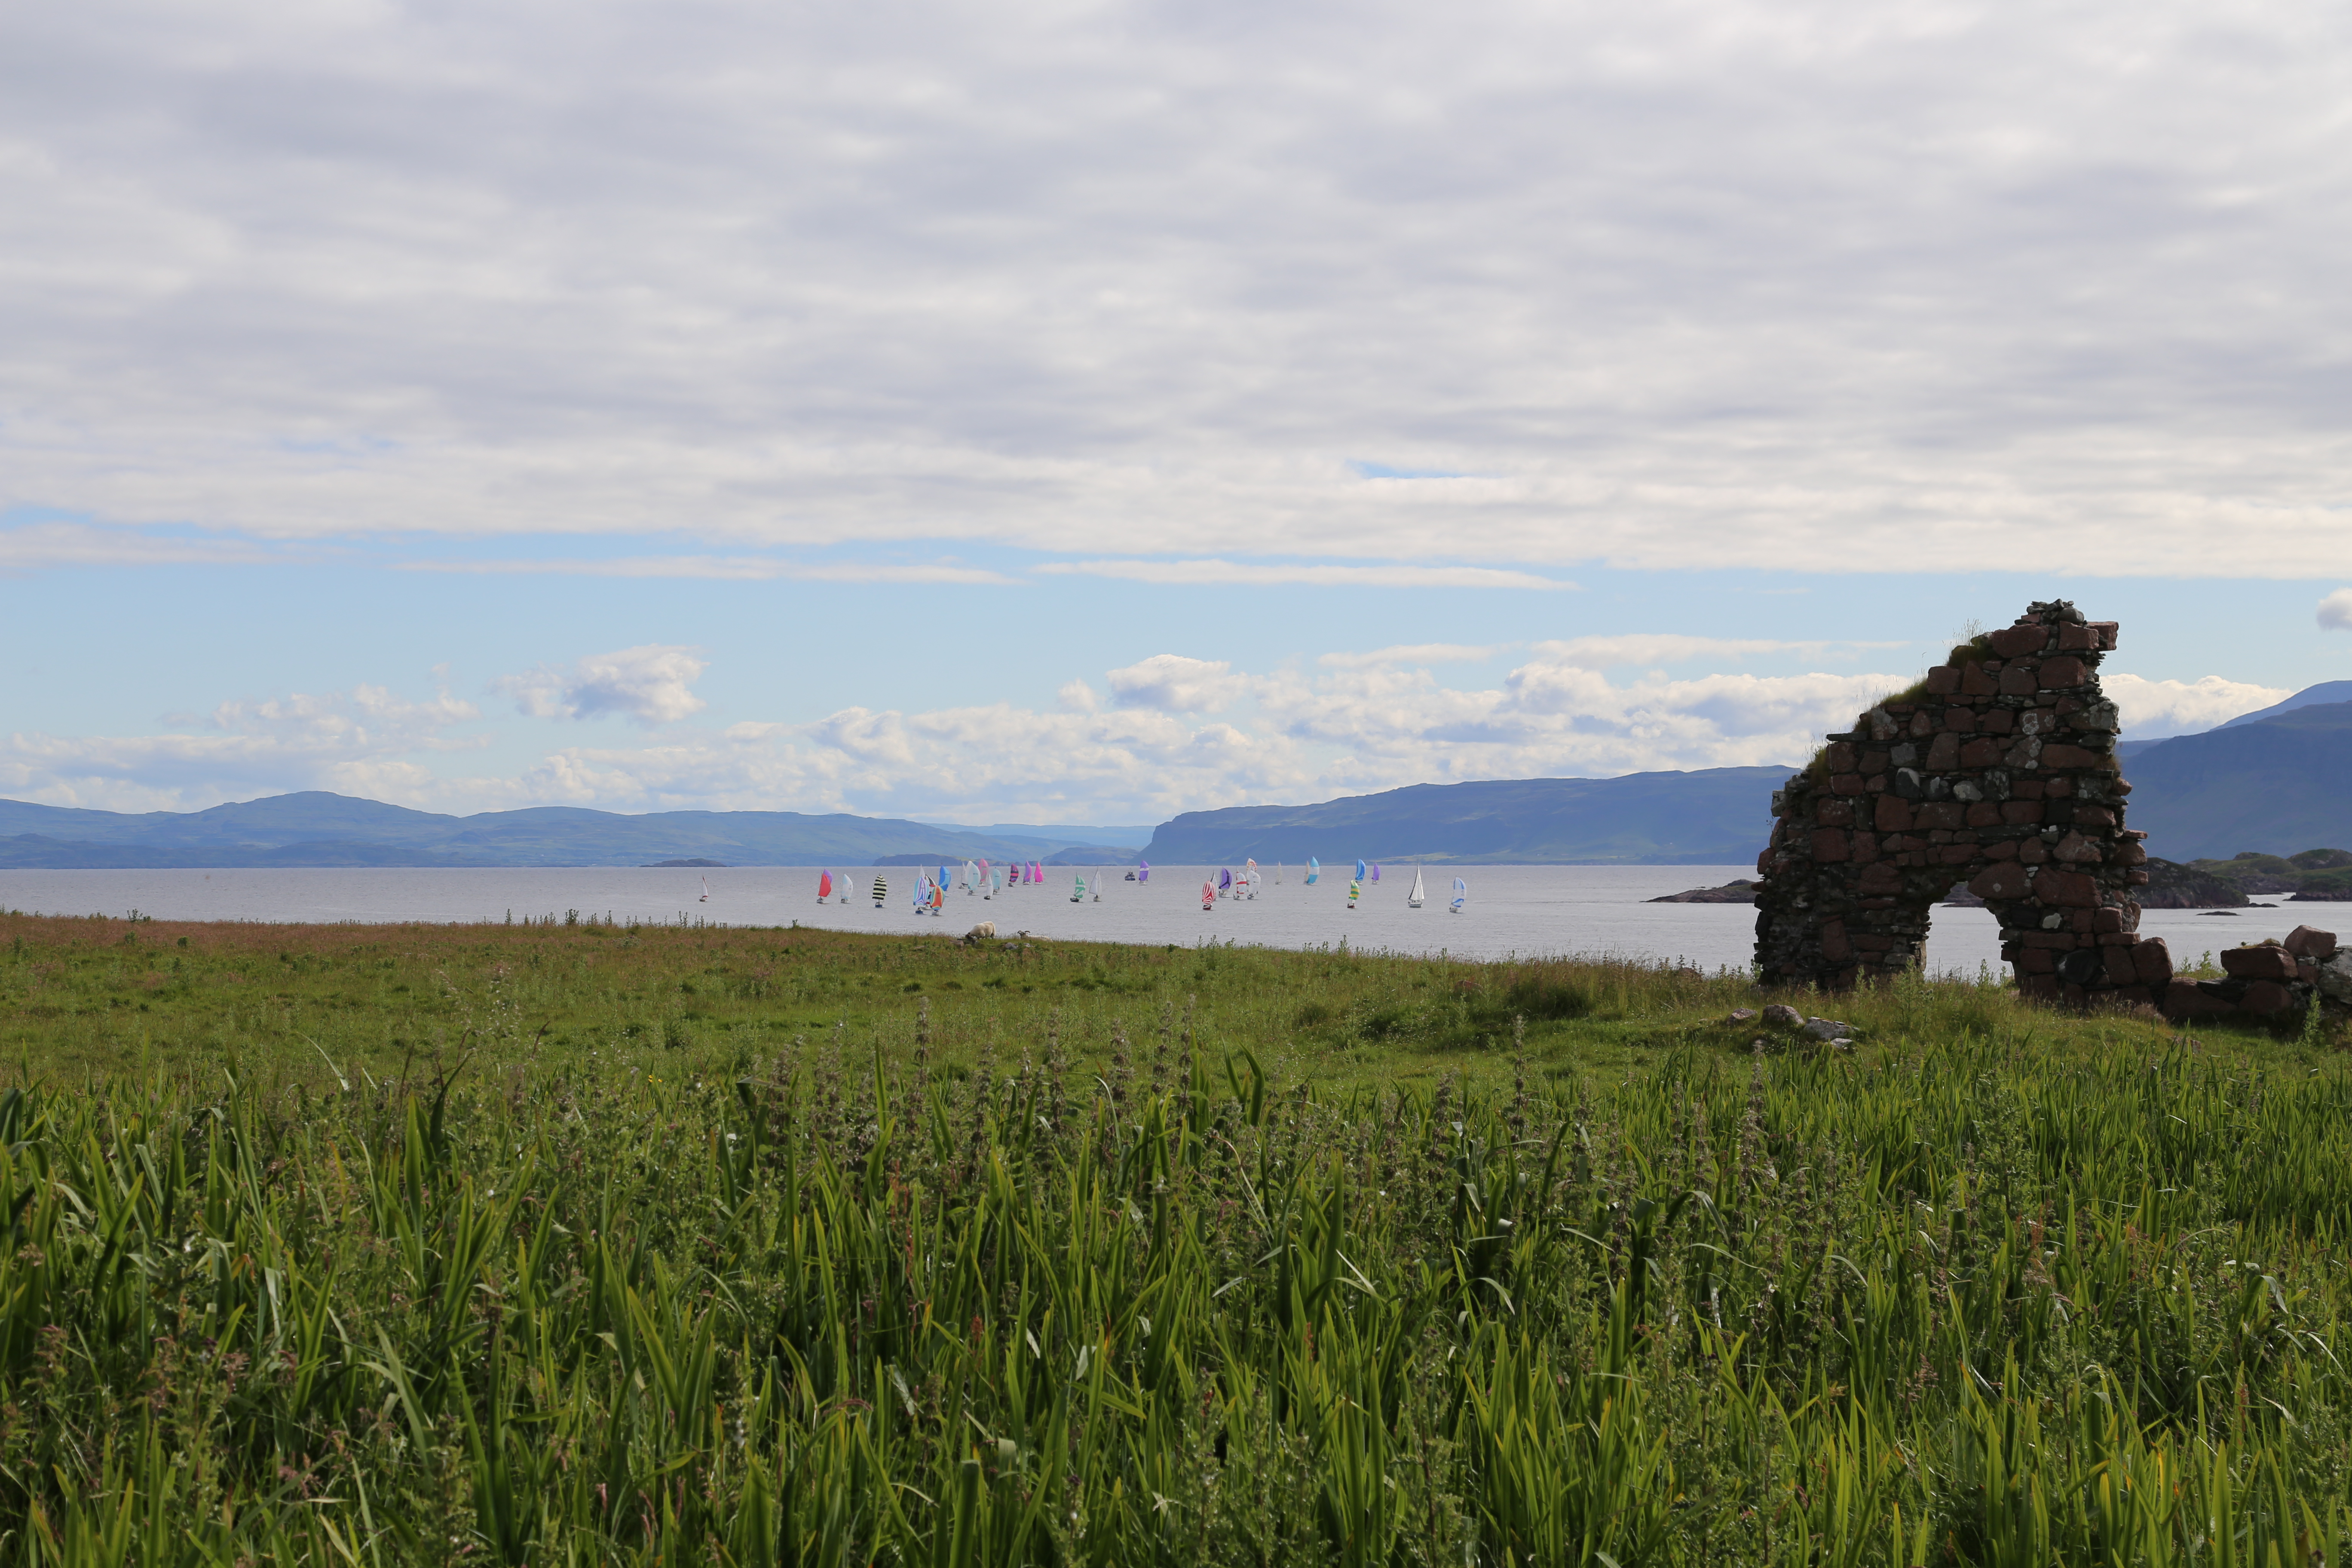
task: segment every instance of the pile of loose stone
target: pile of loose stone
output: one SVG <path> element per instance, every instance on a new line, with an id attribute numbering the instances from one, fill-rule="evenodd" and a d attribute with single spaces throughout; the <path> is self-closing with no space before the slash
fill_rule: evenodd
<path id="1" fill-rule="evenodd" d="M 2186 1020 L 2240 1011 L 2264 1018 L 2300 1017 L 2314 1005 L 2333 1016 L 2352 1015 L 2352 948 L 2339 947 L 2336 933 L 2305 925 L 2298 927 L 2284 939 L 2226 950 L 2219 954 L 2225 977 L 2213 981 L 2173 980 L 2163 1003 L 2167 1016 Z"/>
<path id="2" fill-rule="evenodd" d="M 1766 985 L 1842 989 L 1918 964 L 1933 904 L 1963 879 L 2001 921 L 2004 961 L 2013 964 L 2021 990 L 2055 1000 L 2161 1004 L 2174 977 L 2166 943 L 2138 937 L 2139 910 L 2131 889 L 2147 881 L 2140 834 L 2124 827 L 2125 783 L 2114 752 L 2118 715 L 2099 687 L 2098 663 L 2117 643 L 2116 623 L 2087 621 L 2070 602 L 2033 603 L 2014 626 L 1978 637 L 1928 673 L 1916 692 L 1870 709 L 1850 732 L 1831 735 L 1819 759 L 1774 796 L 1775 828 L 1759 863 L 1757 959 Z"/>

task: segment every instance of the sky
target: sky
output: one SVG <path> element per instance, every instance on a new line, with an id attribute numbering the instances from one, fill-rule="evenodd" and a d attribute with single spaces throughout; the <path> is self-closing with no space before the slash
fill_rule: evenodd
<path id="1" fill-rule="evenodd" d="M 120 810 L 183 809 L 312 787 L 461 813 L 530 805 L 858 812 L 966 822 L 1151 823 L 1179 811 L 1463 779 L 1789 763 L 1965 635 L 2056 596 L 2124 626 L 2106 679 L 2137 738 L 2198 730 L 2352 668 L 2352 14 L 2309 5 L 1376 4 L 398 4 L 85 3 L 0 14 L 0 795 Z"/>

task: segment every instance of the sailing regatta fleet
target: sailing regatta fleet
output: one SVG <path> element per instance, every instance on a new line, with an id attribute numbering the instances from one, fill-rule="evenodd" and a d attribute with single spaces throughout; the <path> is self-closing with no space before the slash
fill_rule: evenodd
<path id="1" fill-rule="evenodd" d="M 911 868 L 911 912 L 917 917 L 943 915 L 950 889 L 990 902 L 1012 889 L 1040 887 L 1047 881 L 1046 868 L 1038 860 L 1002 863 L 967 859 L 960 869 L 951 864 Z M 1238 873 L 1229 866 L 1204 879 L 1200 891 L 1202 910 L 1213 913 L 1220 901 L 1245 902 L 1256 900 L 1266 882 L 1264 870 L 1250 858 Z M 1074 869 L 1066 900 L 1074 904 L 1101 903 L 1109 875 L 1100 867 Z M 852 877 L 824 868 L 816 880 L 816 902 L 847 905 L 857 896 Z M 1381 866 L 1359 858 L 1347 889 L 1346 907 L 1353 910 L 1381 880 Z M 867 895 L 877 910 L 887 907 L 891 889 L 887 874 L 877 869 Z M 1447 910 L 1456 915 L 1463 913 L 1469 897 L 1465 879 L 1455 876 Z M 1422 868 L 1416 864 L 1407 908 L 1423 909 L 1427 893 Z M 1125 872 L 1125 880 L 1149 883 L 1152 868 L 1146 860 Z M 1320 882 L 1319 860 L 1309 857 L 1302 884 L 1313 888 Z M 1274 885 L 1284 885 L 1287 868 L 1277 862 Z M 710 897 L 706 878 L 702 901 Z"/>

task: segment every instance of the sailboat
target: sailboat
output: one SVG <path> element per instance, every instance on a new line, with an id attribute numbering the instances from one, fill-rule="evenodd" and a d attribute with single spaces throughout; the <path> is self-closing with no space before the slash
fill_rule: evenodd
<path id="1" fill-rule="evenodd" d="M 701 879 L 702 890 L 698 901 L 707 903 L 709 900 L 710 894 L 707 878 Z"/>
<path id="2" fill-rule="evenodd" d="M 992 900 L 995 892 L 1003 889 L 1005 874 L 1004 869 L 1001 865 L 987 870 L 988 885 L 982 897 L 987 900 Z"/>
<path id="3" fill-rule="evenodd" d="M 1366 861 L 1360 857 L 1355 863 L 1354 879 L 1360 884 L 1365 880 L 1369 868 Z"/>
<path id="4" fill-rule="evenodd" d="M 885 877 L 877 873 L 874 880 L 871 891 L 874 906 L 877 910 L 883 908 L 888 892 L 888 885 Z"/>
<path id="5" fill-rule="evenodd" d="M 1092 889 L 1092 901 L 1101 901 L 1103 884 L 1105 880 L 1105 876 L 1101 868 L 1097 867 L 1096 879 Z"/>
<path id="6" fill-rule="evenodd" d="M 1284 885 L 1284 869 L 1283 863 L 1277 861 L 1276 886 Z"/>
<path id="7" fill-rule="evenodd" d="M 1139 861 L 1137 876 L 1138 882 L 1148 882 L 1150 869 L 1149 861 Z"/>
<path id="8" fill-rule="evenodd" d="M 1453 882 L 1454 895 L 1449 907 L 1451 912 L 1458 915 L 1462 911 L 1467 897 L 1466 882 L 1461 878 L 1457 876 Z"/>
<path id="9" fill-rule="evenodd" d="M 1214 883 L 1204 879 L 1202 889 L 1202 907 L 1204 912 L 1213 911 L 1217 894 Z"/>
<path id="10" fill-rule="evenodd" d="M 1310 857 L 1306 884 L 1311 886 L 1316 884 L 1319 877 L 1319 861 L 1314 858 Z"/>
<path id="11" fill-rule="evenodd" d="M 1217 897 L 1231 897 L 1234 882 L 1230 868 L 1221 869 L 1218 880 Z"/>
<path id="12" fill-rule="evenodd" d="M 1373 863 L 1370 868 L 1369 882 L 1377 884 L 1381 879 L 1381 870 L 1379 863 Z"/>
<path id="13" fill-rule="evenodd" d="M 1254 900 L 1260 877 L 1259 868 L 1252 857 L 1246 860 L 1244 879 L 1244 894 Z"/>
<path id="14" fill-rule="evenodd" d="M 979 880 L 979 870 L 974 861 L 967 860 L 964 865 L 962 876 L 963 889 L 969 897 L 978 889 Z"/>
<path id="15" fill-rule="evenodd" d="M 1074 903 L 1079 903 L 1085 900 L 1087 890 L 1087 884 L 1085 876 L 1081 873 L 1075 875 L 1073 891 L 1069 900 Z"/>
<path id="16" fill-rule="evenodd" d="M 1361 894 L 1361 880 L 1351 880 L 1348 892 L 1348 908 L 1354 909 Z"/>
<path id="17" fill-rule="evenodd" d="M 944 885 L 934 884 L 930 889 L 929 912 L 935 918 L 941 916 L 946 900 Z"/>
<path id="18" fill-rule="evenodd" d="M 1414 881 L 1408 899 L 1409 908 L 1417 909 L 1423 907 L 1424 900 L 1424 885 L 1420 867 L 1416 865 Z"/>
<path id="19" fill-rule="evenodd" d="M 1034 860 L 1030 863 L 1031 876 L 1031 881 L 1041 884 L 1045 879 L 1043 873 L 1042 864 Z"/>
<path id="20" fill-rule="evenodd" d="M 817 890 L 817 901 L 823 905 L 831 896 L 835 886 L 829 869 L 822 871 Z"/>

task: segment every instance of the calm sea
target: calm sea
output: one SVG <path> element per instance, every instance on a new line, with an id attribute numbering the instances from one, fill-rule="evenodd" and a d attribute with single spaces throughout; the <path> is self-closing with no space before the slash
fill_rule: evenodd
<path id="1" fill-rule="evenodd" d="M 979 920 L 1050 938 L 1189 944 L 1210 940 L 1295 948 L 1325 943 L 1480 958 L 1571 954 L 1685 961 L 1705 968 L 1744 967 L 1752 956 L 1753 909 L 1744 905 L 1649 904 L 1654 896 L 1753 875 L 1749 867 L 1477 867 L 1464 870 L 1471 896 L 1462 915 L 1447 912 L 1453 871 L 1431 869 L 1427 906 L 1409 909 L 1412 867 L 1390 868 L 1349 910 L 1344 871 L 1306 887 L 1297 867 L 1268 877 L 1258 899 L 1201 910 L 1202 868 L 1154 867 L 1147 882 L 1129 882 L 1112 867 L 1097 900 L 1069 902 L 1073 872 L 1055 869 L 1044 884 L 1004 889 L 991 900 L 952 889 L 941 917 L 912 912 L 915 868 L 888 867 L 889 898 L 879 910 L 866 896 L 874 868 L 845 868 L 860 897 L 818 905 L 814 868 L 294 869 L 0 871 L 0 906 L 42 913 L 121 916 L 133 910 L 160 919 L 315 922 L 484 922 L 562 917 L 566 910 L 650 923 L 702 921 L 733 926 L 808 925 L 846 930 L 959 934 Z M 2161 910 L 2146 912 L 2143 931 L 2168 938 L 2177 959 L 2288 931 L 2305 917 L 2325 926 L 2333 907 L 2280 904 L 2224 917 Z M 1998 962 L 1997 927 L 1983 910 L 1937 909 L 1927 953 L 1930 971 L 1969 973 Z"/>

